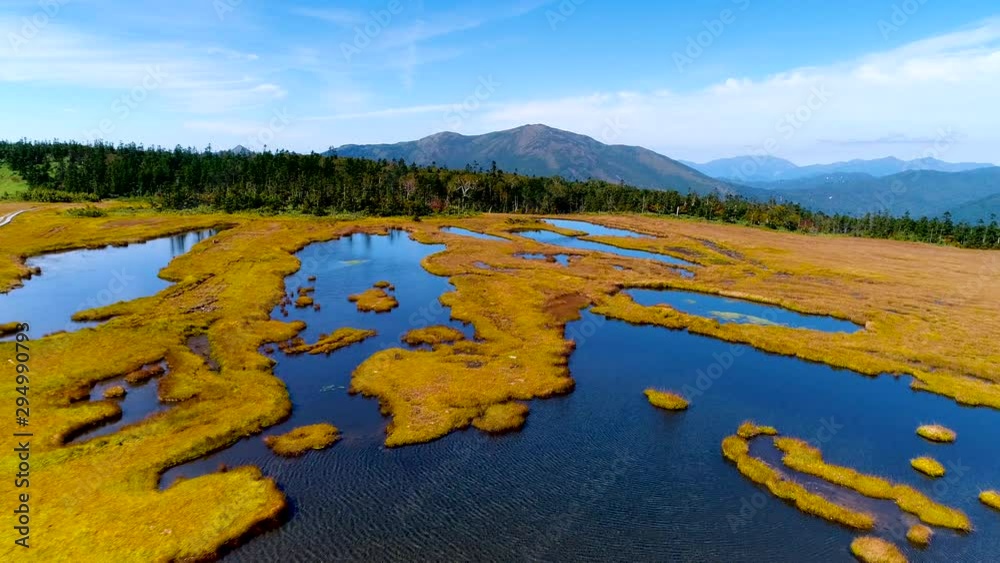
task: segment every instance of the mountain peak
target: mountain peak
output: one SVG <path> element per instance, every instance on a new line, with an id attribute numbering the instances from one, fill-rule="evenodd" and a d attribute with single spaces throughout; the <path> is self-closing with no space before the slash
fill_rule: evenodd
<path id="1" fill-rule="evenodd" d="M 616 183 L 620 182 L 639 187 L 706 193 L 715 192 L 734 193 L 737 188 L 725 182 L 708 177 L 675 160 L 645 149 L 620 145 L 606 145 L 590 137 L 535 122 L 506 130 L 471 136 L 450 132 L 440 132 L 415 141 L 384 145 L 348 145 L 331 150 L 340 156 L 376 159 L 400 159 L 422 165 L 434 162 L 441 166 L 460 169 L 470 165 L 485 167 L 494 161 L 502 170 L 538 176 L 561 176 L 571 180 L 597 179 Z"/>

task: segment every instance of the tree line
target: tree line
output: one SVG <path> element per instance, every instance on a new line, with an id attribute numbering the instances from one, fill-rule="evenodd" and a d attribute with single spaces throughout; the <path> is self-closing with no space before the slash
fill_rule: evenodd
<path id="1" fill-rule="evenodd" d="M 1000 229 L 994 216 L 989 224 L 954 223 L 949 215 L 939 218 L 894 217 L 882 212 L 859 217 L 818 213 L 789 202 L 750 200 L 741 196 L 643 189 L 598 180 L 572 181 L 557 177 L 537 177 L 499 170 L 495 164 L 488 168 L 467 166 L 463 171 L 389 160 L 374 160 L 285 152 L 240 153 L 176 147 L 172 150 L 132 144 L 86 144 L 56 141 L 34 142 L 23 140 L 16 142 L 0 141 L 0 160 L 26 182 L 30 189 L 18 196 L 39 201 L 93 201 L 106 198 L 140 197 L 166 209 L 211 208 L 231 212 L 253 210 L 272 213 L 301 212 L 319 215 L 344 212 L 378 215 L 425 215 L 434 213 L 485 212 L 545 214 L 591 212 L 618 213 L 632 212 L 684 216 L 791 231 L 930 242 L 973 248 L 1000 248 Z"/>

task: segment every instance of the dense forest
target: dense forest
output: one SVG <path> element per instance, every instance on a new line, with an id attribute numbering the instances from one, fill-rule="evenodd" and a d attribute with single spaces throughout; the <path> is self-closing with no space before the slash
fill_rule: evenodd
<path id="1" fill-rule="evenodd" d="M 172 209 L 207 207 L 228 211 L 303 212 L 320 215 L 339 212 L 357 212 L 378 215 L 419 215 L 454 212 L 493 212 L 545 214 L 587 212 L 671 214 L 785 230 L 931 242 L 974 248 L 1000 248 L 1000 230 L 995 217 L 990 223 L 956 224 L 948 217 L 928 219 L 871 214 L 860 217 L 815 213 L 792 203 L 752 201 L 741 197 L 640 189 L 601 181 L 569 181 L 556 177 L 532 177 L 471 164 L 464 170 L 450 170 L 433 165 L 421 167 L 400 161 L 379 161 L 285 152 L 239 153 L 124 145 L 18 141 L 0 143 L 0 161 L 20 176 L 31 188 L 18 196 L 38 201 L 93 201 L 105 198 L 148 197 L 158 207 Z"/>

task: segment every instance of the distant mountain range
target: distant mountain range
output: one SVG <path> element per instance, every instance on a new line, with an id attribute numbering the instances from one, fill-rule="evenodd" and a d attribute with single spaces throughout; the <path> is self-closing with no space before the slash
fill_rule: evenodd
<path id="1" fill-rule="evenodd" d="M 989 199 L 1000 193 L 1000 168 L 994 167 L 960 172 L 943 172 L 928 170 L 916 170 L 880 177 L 859 173 L 840 173 L 767 183 L 754 183 L 755 187 L 768 189 L 776 198 L 792 201 L 811 209 L 828 213 L 860 215 L 870 212 L 887 212 L 894 215 L 901 215 L 907 212 L 914 216 L 938 216 L 950 211 L 957 217 L 960 209 L 963 219 L 975 223 L 980 217 L 989 220 L 989 214 L 997 209 L 997 199 Z"/>
<path id="2" fill-rule="evenodd" d="M 586 136 L 541 125 L 530 125 L 473 137 L 445 131 L 416 141 L 376 145 L 345 145 L 331 149 L 323 154 L 357 158 L 402 160 L 421 165 L 435 164 L 459 170 L 468 166 L 489 168 L 494 161 L 501 170 L 537 176 L 560 176 L 572 180 L 596 179 L 654 189 L 673 189 L 682 192 L 737 194 L 752 198 L 793 202 L 818 211 L 856 215 L 872 212 L 887 212 L 894 215 L 938 216 L 950 211 L 955 219 L 974 223 L 981 219 L 989 221 L 991 212 L 1000 215 L 1000 168 L 984 163 L 948 163 L 932 158 L 904 161 L 893 157 L 874 160 L 858 160 L 822 165 L 799 166 L 777 157 L 738 157 L 701 164 L 680 162 L 641 147 L 605 144 Z"/>
<path id="3" fill-rule="evenodd" d="M 438 133 L 416 141 L 376 145 L 346 145 L 330 149 L 324 154 L 361 158 L 399 160 L 424 165 L 435 163 L 439 166 L 458 169 L 471 165 L 489 168 L 494 161 L 502 170 L 536 176 L 559 176 L 572 180 L 596 179 L 651 189 L 673 189 L 682 192 L 711 193 L 742 193 L 749 189 L 710 177 L 677 161 L 641 147 L 620 145 L 607 145 L 587 136 L 536 124 L 482 135 L 468 136 L 450 132 Z"/>
<path id="4" fill-rule="evenodd" d="M 906 161 L 893 157 L 870 160 L 855 160 L 825 164 L 799 166 L 787 160 L 771 156 L 739 156 L 730 158 L 720 159 L 701 164 L 685 161 L 683 163 L 711 177 L 730 180 L 742 184 L 788 180 L 835 174 L 861 173 L 876 177 L 882 177 L 905 172 L 922 170 L 944 172 L 961 172 L 995 166 L 989 163 L 951 163 L 928 157 Z"/>

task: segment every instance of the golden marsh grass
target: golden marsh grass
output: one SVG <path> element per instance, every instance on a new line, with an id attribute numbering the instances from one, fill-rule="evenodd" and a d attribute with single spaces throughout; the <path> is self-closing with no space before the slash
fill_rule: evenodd
<path id="1" fill-rule="evenodd" d="M 914 388 L 944 395 L 962 403 L 1000 408 L 999 285 L 988 283 L 992 253 L 887 241 L 807 236 L 647 216 L 594 216 L 595 223 L 647 233 L 656 239 L 612 241 L 618 246 L 674 254 L 701 264 L 694 279 L 681 278 L 659 263 L 575 249 L 570 269 L 518 258 L 516 254 L 565 252 L 516 235 L 520 228 L 549 228 L 535 218 L 492 215 L 412 221 L 395 218 L 350 219 L 253 215 L 161 213 L 103 202 L 104 217 L 68 218 L 62 204 L 37 204 L 19 220 L 0 229 L 0 292 L 12 289 L 33 274 L 24 261 L 47 252 L 119 244 L 209 228 L 227 228 L 171 262 L 160 275 L 174 284 L 156 295 L 80 313 L 79 320 L 107 320 L 98 327 L 33 340 L 32 370 L 50 375 L 31 382 L 38 432 L 32 445 L 39 500 L 32 524 L 46 531 L 46 541 L 32 548 L 39 560 L 120 560 L 125 549 L 145 560 L 204 559 L 282 513 L 286 502 L 276 483 L 253 468 L 237 468 L 179 482 L 162 491 L 157 486 L 161 472 L 251 436 L 287 418 L 292 408 L 285 384 L 272 374 L 273 360 L 258 352 L 263 345 L 289 341 L 305 327 L 269 316 L 278 304 L 292 305 L 284 279 L 301 268 L 294 254 L 309 244 L 361 232 L 384 235 L 389 228 L 404 228 L 419 242 L 447 245 L 421 262 L 430 273 L 448 278 L 455 288 L 439 298 L 455 319 L 474 324 L 477 338 L 427 350 L 388 349 L 372 355 L 353 373 L 351 390 L 376 398 L 390 419 L 385 442 L 393 447 L 428 441 L 465 427 L 503 428 L 528 406 L 509 406 L 572 391 L 574 384 L 566 364 L 575 344 L 564 331 L 586 306 L 610 318 L 678 329 L 869 374 L 911 374 Z M 723 324 L 663 308 L 640 307 L 620 291 L 628 287 L 676 288 L 742 297 L 803 312 L 849 319 L 869 328 L 851 335 L 765 326 Z M 65 446 L 65 436 L 117 413 L 108 401 L 80 401 L 96 384 L 163 363 L 168 368 L 158 383 L 158 394 L 171 408 L 109 435 Z M 863 515 L 829 507 L 747 455 L 740 468 L 777 495 L 827 507 L 836 518 L 864 525 Z M 890 483 L 891 496 L 906 510 L 963 527 L 954 514 Z M 207 335 L 218 371 L 186 346 L 188 336 Z M 439 232 L 446 223 L 497 236 L 508 242 L 489 241 Z M 722 447 L 737 459 L 746 441 L 736 436 Z M 13 389 L 1 387 L 0 402 L 13 403 Z M 7 480 L 0 482 L 0 495 L 9 497 L 15 490 Z M 0 203 L 3 214 L 27 207 L 17 203 Z M 16 551 L 0 545 L 1 559 L 14 559 Z M 10 456 L 0 459 L 0 470 L 12 474 Z M 0 342 L 0 352 L 8 356 L 14 345 Z"/>
<path id="2" fill-rule="evenodd" d="M 956 432 L 940 424 L 929 424 L 918 427 L 917 432 L 918 435 L 930 441 L 942 443 L 950 443 L 955 441 L 957 437 Z"/>
<path id="3" fill-rule="evenodd" d="M 1000 491 L 992 490 L 980 492 L 979 498 L 982 503 L 997 510 L 1000 510 Z"/>
<path id="4" fill-rule="evenodd" d="M 943 477 L 946 473 L 946 468 L 939 462 L 933 458 L 928 456 L 922 456 L 911 460 L 911 466 L 916 470 L 930 477 L 935 478 Z"/>
<path id="5" fill-rule="evenodd" d="M 321 450 L 327 448 L 340 439 L 339 430 L 333 425 L 326 423 L 320 423 L 296 428 L 284 434 L 264 437 L 265 444 L 276 454 L 285 457 L 297 457 L 314 450 Z"/>
<path id="6" fill-rule="evenodd" d="M 935 502 L 919 491 L 907 485 L 900 485 L 879 477 L 861 473 L 851 468 L 829 464 L 824 460 L 821 452 L 804 441 L 793 438 L 777 438 L 774 443 L 784 454 L 783 463 L 791 469 L 815 476 L 872 498 L 892 500 L 904 511 L 915 515 L 927 524 L 963 531 L 972 531 L 972 525 L 968 517 L 961 511 Z"/>
<path id="7" fill-rule="evenodd" d="M 923 524 L 915 524 L 909 528 L 906 536 L 909 541 L 914 544 L 923 547 L 925 547 L 929 545 L 933 536 L 933 529 Z"/>
<path id="8" fill-rule="evenodd" d="M 662 409 L 676 411 L 686 410 L 689 406 L 689 401 L 677 393 L 650 388 L 645 390 L 644 393 L 650 403 L 654 406 Z"/>
<path id="9" fill-rule="evenodd" d="M 864 563 L 907 563 L 907 559 L 896 545 L 881 538 L 870 536 L 855 538 L 851 545 L 851 551 L 854 556 Z"/>
<path id="10" fill-rule="evenodd" d="M 452 327 L 441 325 L 435 325 L 411 330 L 402 336 L 402 341 L 412 346 L 426 345 L 437 346 L 443 344 L 449 344 L 465 339 L 464 334 L 459 330 Z"/>
<path id="11" fill-rule="evenodd" d="M 748 440 L 737 435 L 725 437 L 722 443 L 723 457 L 736 464 L 739 472 L 752 481 L 767 488 L 775 496 L 792 503 L 802 512 L 859 530 L 872 530 L 875 525 L 875 519 L 872 515 L 857 511 L 829 500 L 821 495 L 810 492 L 801 485 L 789 479 L 766 462 L 750 455 Z"/>

